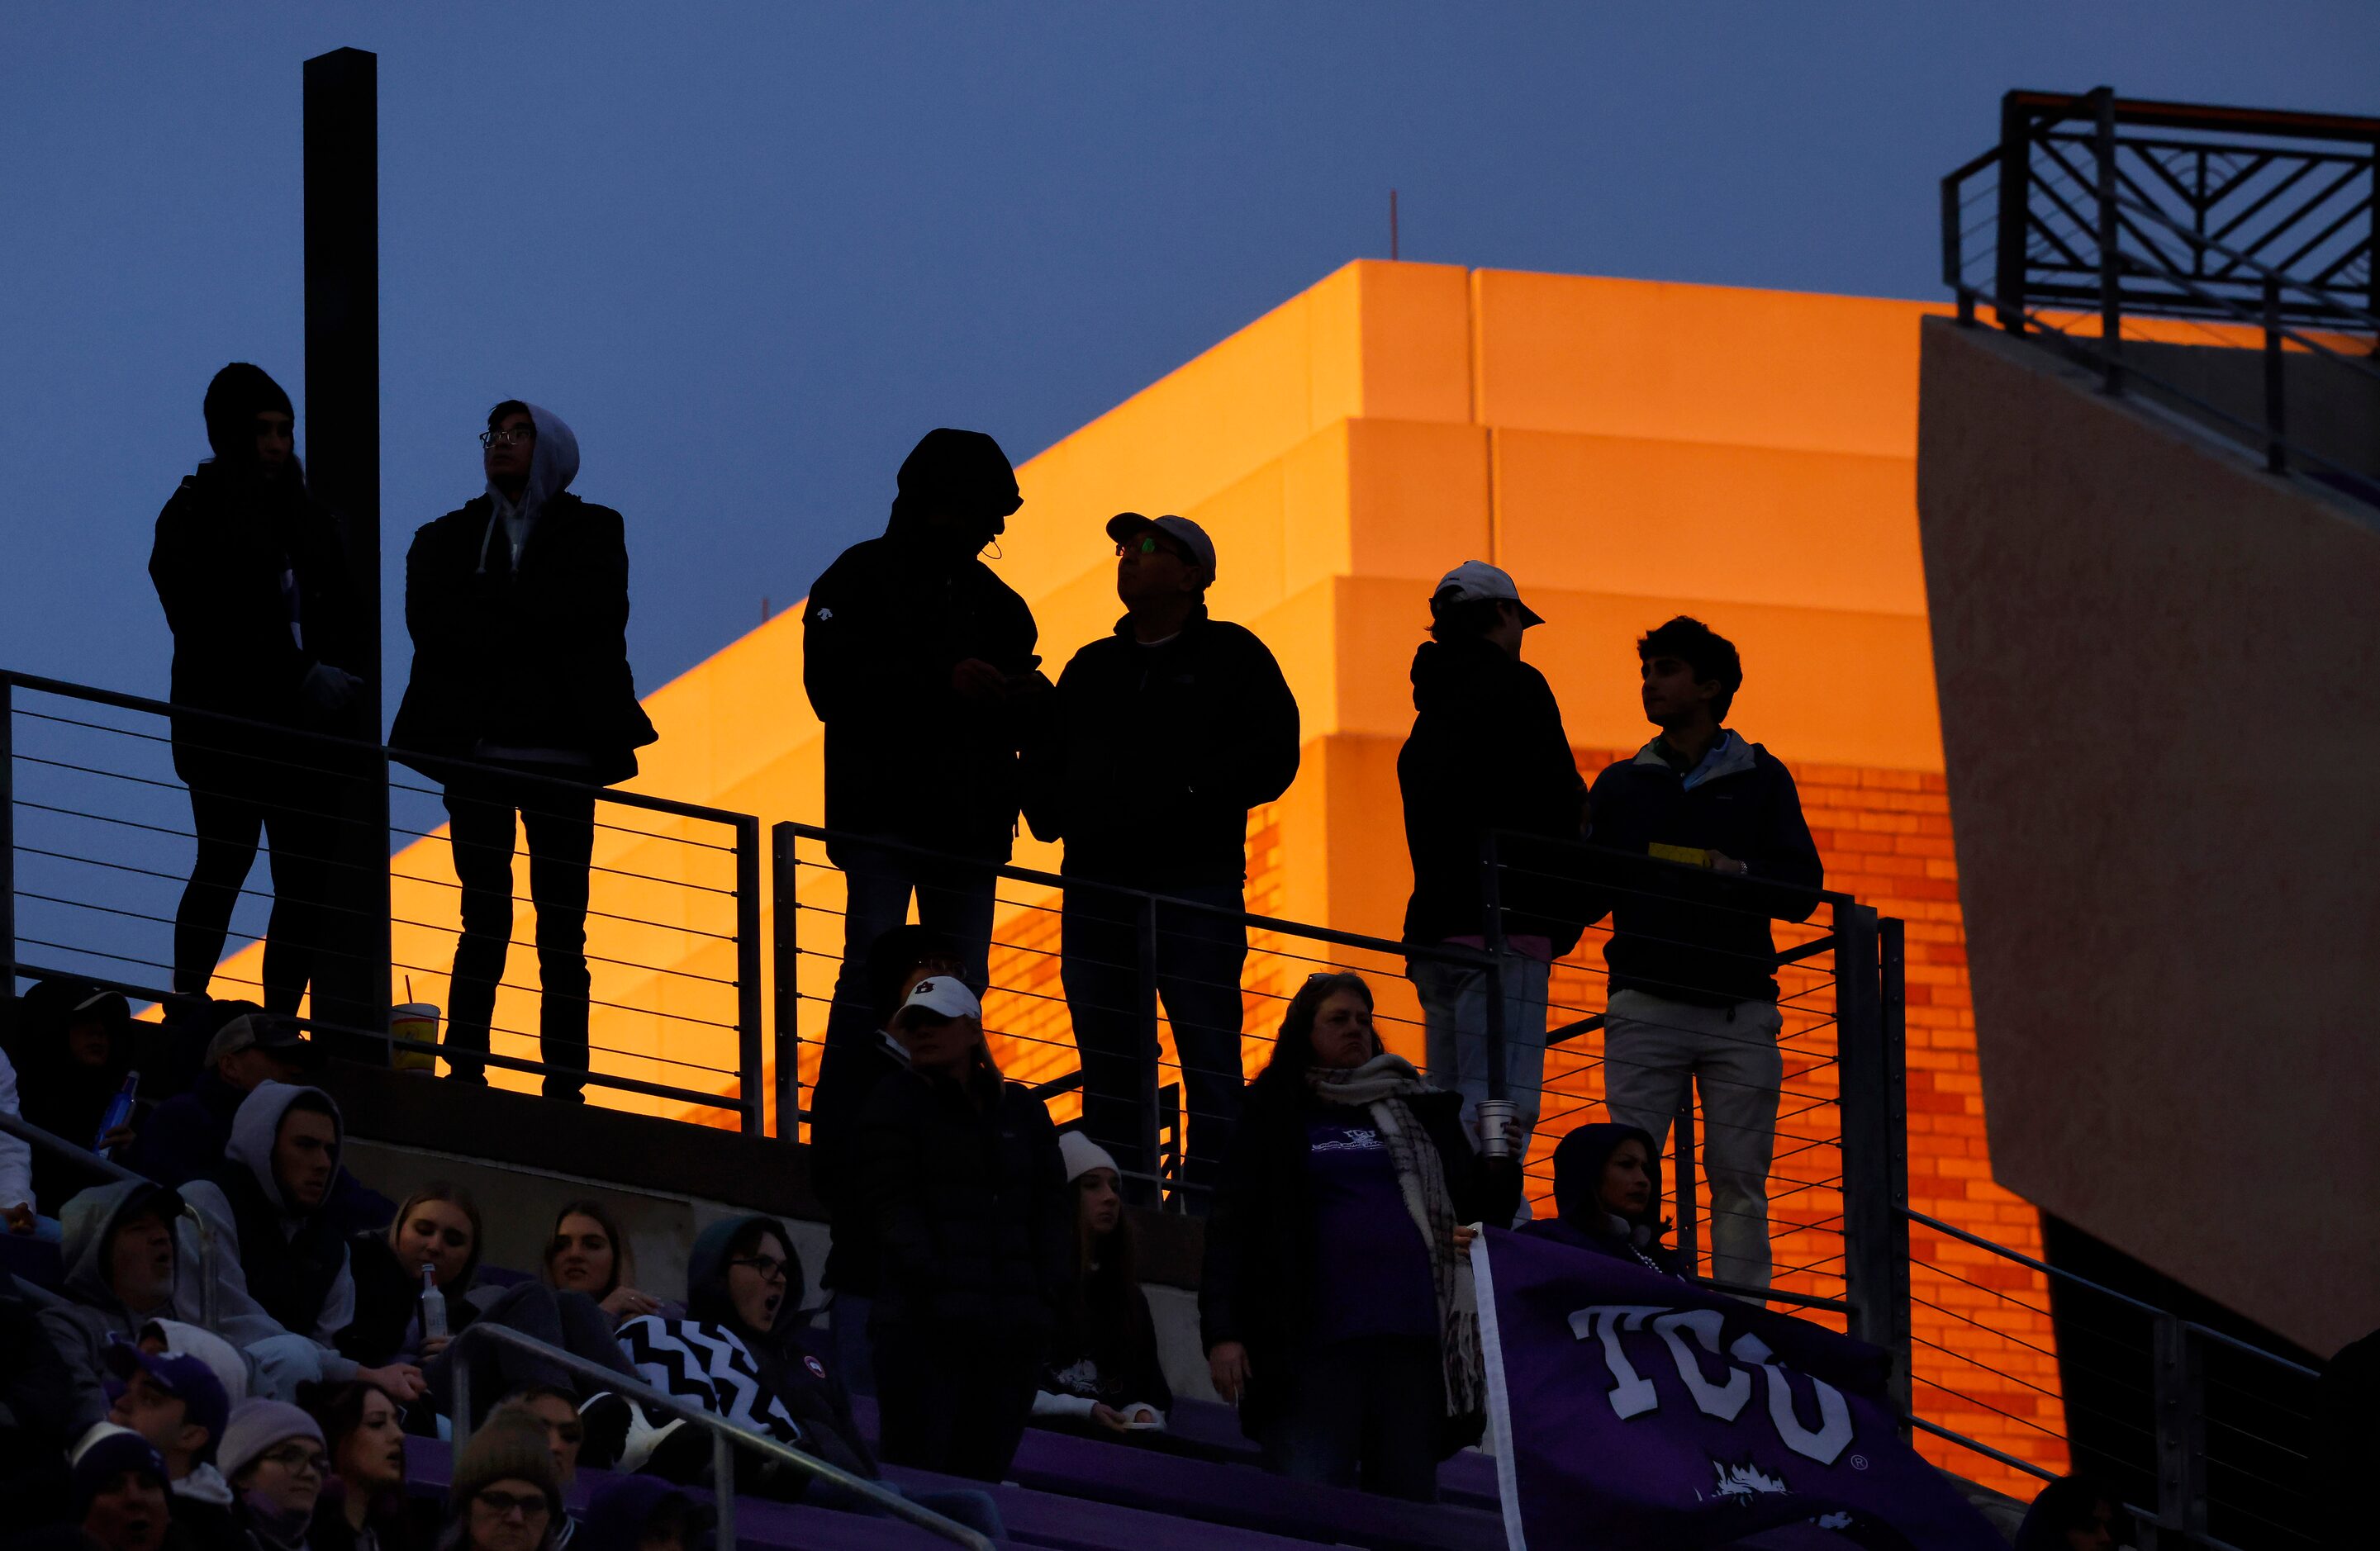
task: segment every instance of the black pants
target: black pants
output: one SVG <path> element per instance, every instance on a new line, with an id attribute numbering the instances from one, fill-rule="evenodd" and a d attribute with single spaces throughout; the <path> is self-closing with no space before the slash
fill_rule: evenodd
<path id="1" fill-rule="evenodd" d="M 589 1069 L 589 974 L 584 949 L 595 798 L 528 782 L 474 773 L 449 779 L 444 794 L 456 875 L 461 884 L 461 929 L 455 954 L 447 1044 L 452 1051 L 487 1051 L 496 994 L 511 944 L 516 814 L 527 837 L 541 999 L 540 1028 L 543 1061 L 581 1074 Z M 584 1084 L 565 1072 L 548 1072 L 542 1088 L 547 1097 L 577 1099 Z M 449 1054 L 453 1077 L 484 1084 L 481 1064 Z"/>
<path id="2" fill-rule="evenodd" d="M 274 1013 L 295 1014 L 314 975 L 317 957 L 325 948 L 328 878 L 339 792 L 336 775 L 300 768 L 302 757 L 274 742 L 252 756 L 176 739 L 174 762 L 189 793 L 198 854 L 176 915 L 173 989 L 184 995 L 204 995 L 223 953 L 234 908 L 255 859 L 261 835 L 268 842 L 273 894 L 262 959 L 263 1004 Z"/>
<path id="3" fill-rule="evenodd" d="M 1142 1074 L 1159 1056 L 1142 1023 L 1138 902 L 1086 885 L 1067 889 L 1062 914 L 1062 978 L 1083 1072 L 1083 1130 L 1113 1155 L 1125 1172 L 1153 1173 L 1157 1162 L 1146 1157 Z M 1226 915 L 1160 906 L 1157 912 L 1154 978 L 1180 1059 L 1187 1133 L 1182 1177 L 1190 1211 L 1204 1214 L 1241 1107 L 1243 1002 L 1240 983 L 1248 948 L 1244 923 Z M 1245 895 L 1239 884 L 1168 889 L 1176 897 L 1239 911 Z M 1127 1194 L 1147 1200 L 1148 1187 L 1126 1181 Z"/>
<path id="4" fill-rule="evenodd" d="M 1003 1478 L 1021 1439 L 1038 1383 L 1040 1342 L 885 1320 L 880 1315 L 870 1328 L 880 1417 L 880 1454 L 886 1461 L 995 1483 Z"/>
<path id="5" fill-rule="evenodd" d="M 1439 1347 L 1428 1338 L 1372 1338 L 1309 1348 L 1297 1357 L 1284 1407 L 1263 1431 L 1261 1442 L 1268 1470 L 1295 1479 L 1422 1501 L 1436 1500 L 1436 1473 L 1445 1425 L 1445 1391 Z"/>

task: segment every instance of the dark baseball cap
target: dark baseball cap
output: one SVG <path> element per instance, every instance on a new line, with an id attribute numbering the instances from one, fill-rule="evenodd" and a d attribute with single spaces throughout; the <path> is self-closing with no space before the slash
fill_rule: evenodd
<path id="1" fill-rule="evenodd" d="M 156 1386 L 185 1403 L 187 1420 L 207 1430 L 208 1441 L 200 1458 L 212 1457 L 226 1428 L 231 1402 L 223 1384 L 210 1364 L 197 1354 L 147 1353 L 131 1342 L 116 1340 L 103 1350 L 103 1361 L 114 1375 L 128 1382 L 136 1371 L 145 1371 Z"/>
<path id="2" fill-rule="evenodd" d="M 252 1048 L 270 1051 L 304 1071 L 313 1071 L 321 1066 L 326 1052 L 305 1037 L 294 1022 L 268 1013 L 258 1012 L 234 1017 L 218 1030 L 207 1047 L 203 1062 L 211 1070 L 222 1058 Z"/>

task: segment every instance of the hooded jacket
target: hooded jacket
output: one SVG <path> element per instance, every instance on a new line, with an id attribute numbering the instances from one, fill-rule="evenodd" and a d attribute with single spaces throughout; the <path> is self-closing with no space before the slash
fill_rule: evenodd
<path id="1" fill-rule="evenodd" d="M 1651 844 L 1712 850 L 1751 866 L 1750 878 L 1740 880 L 1663 864 L 1605 871 L 1603 879 L 1616 887 L 1591 903 L 1590 924 L 1609 912 L 1614 927 L 1606 951 L 1610 990 L 1633 989 L 1670 1000 L 1709 1006 L 1778 1000 L 1771 920 L 1805 921 L 1816 908 L 1825 872 L 1787 768 L 1759 745 L 1725 731 L 1699 766 L 1682 776 L 1662 756 L 1658 736 L 1633 758 L 1609 766 L 1597 776 L 1589 795 L 1595 845 L 1643 857 Z"/>
<path id="2" fill-rule="evenodd" d="M 805 1278 L 791 1237 L 777 1218 L 748 1215 L 716 1221 L 698 1234 L 688 1256 L 687 1311 L 691 1319 L 722 1327 L 736 1336 L 751 1354 L 762 1378 L 801 1430 L 799 1448 L 853 1474 L 873 1478 L 879 1469 L 854 1417 L 847 1391 L 820 1357 L 801 1340 L 807 1316 L 798 1308 Z M 786 1291 L 769 1330 L 758 1330 L 740 1320 L 727 1286 L 729 1244 L 747 1225 L 761 1223 L 786 1247 Z"/>
<path id="3" fill-rule="evenodd" d="M 1667 1228 L 1660 1218 L 1661 1183 L 1660 1155 L 1650 1134 L 1636 1127 L 1614 1123 L 1595 1123 L 1579 1126 L 1564 1136 L 1553 1153 L 1553 1181 L 1558 1218 L 1522 1224 L 1516 1231 L 1597 1253 L 1675 1276 L 1682 1276 L 1673 1253 L 1659 1242 Z M 1644 1145 L 1652 1192 L 1645 1210 L 1625 1219 L 1606 1210 L 1600 1199 L 1601 1178 L 1610 1157 L 1624 1142 L 1633 1139 Z"/>
<path id="4" fill-rule="evenodd" d="M 1055 722 L 1028 750 L 1026 815 L 1037 838 L 1064 841 L 1063 873 L 1150 889 L 1243 884 L 1248 812 L 1284 794 L 1300 767 L 1298 706 L 1269 649 L 1241 625 L 1210 619 L 1201 604 L 1177 636 L 1163 645 L 1145 646 L 1134 638 L 1130 615 L 1119 621 L 1111 636 L 1083 647 L 1067 664 L 1058 686 Z"/>
<path id="5" fill-rule="evenodd" d="M 106 1110 L 132 1066 L 133 1044 L 125 999 L 89 983 L 67 978 L 45 978 L 35 983 L 21 999 L 8 1052 L 17 1078 L 19 1110 L 22 1120 L 78 1145 L 91 1146 Z M 43 1212 L 55 1215 L 66 1199 L 95 1179 L 84 1167 L 44 1150 L 35 1150 L 30 1159 L 32 1198 Z M 110 1027 L 109 1057 L 99 1066 L 87 1066 L 73 1059 L 67 1035 L 76 1023 L 94 1017 Z"/>
<path id="6" fill-rule="evenodd" d="M 1014 678 L 1037 667 L 1038 627 L 1026 601 L 977 556 L 953 557 L 928 540 L 923 515 L 905 502 L 896 503 L 883 535 L 848 548 L 814 583 L 803 617 L 804 686 L 825 728 L 825 819 L 830 830 L 893 837 L 912 844 L 999 862 L 1009 858 L 1021 799 L 1017 755 L 1024 708 L 1014 701 L 984 707 L 959 696 L 951 685 L 952 670 L 962 660 L 981 660 Z"/>
<path id="7" fill-rule="evenodd" d="M 143 1181 L 125 1181 L 94 1187 L 71 1197 L 61 1211 L 64 1301 L 42 1306 L 38 1318 L 68 1367 L 71 1391 L 65 1426 L 68 1436 L 77 1436 L 105 1418 L 111 1403 L 105 1388 L 110 1375 L 102 1356 L 112 1340 L 136 1341 L 145 1323 L 160 1315 L 187 1318 L 188 1250 L 177 1242 L 175 1294 L 161 1307 L 135 1311 L 128 1307 L 111 1287 L 112 1246 L 122 1223 L 146 1211 L 156 1210 L 172 1225 L 183 1207 L 174 1194 Z"/>
<path id="8" fill-rule="evenodd" d="M 528 406 L 538 433 L 529 475 L 513 522 L 507 523 L 492 490 L 418 530 L 407 556 L 406 616 L 415 652 L 410 679 L 389 736 L 408 764 L 435 779 L 445 779 L 441 759 L 529 760 L 601 785 L 625 780 L 637 771 L 636 751 L 658 736 L 638 701 L 625 640 L 629 604 L 625 522 L 618 511 L 583 502 L 567 490 L 578 468 L 577 444 L 568 427 L 548 410 Z"/>
<path id="9" fill-rule="evenodd" d="M 307 1338 L 319 1348 L 320 1376 L 335 1382 L 353 1376 L 357 1364 L 334 1350 L 338 1333 L 354 1321 L 355 1291 L 346 1243 L 326 1206 L 297 1210 L 285 1203 L 272 1163 L 283 1115 L 299 1096 L 322 1091 L 266 1081 L 253 1089 L 238 1109 L 225 1157 L 207 1176 L 184 1187 L 184 1198 L 203 1217 L 215 1242 L 213 1274 L 217 1332 L 242 1348 L 288 1333 Z M 198 1265 L 198 1238 L 194 1226 L 184 1222 L 178 1238 L 185 1266 Z M 334 1133 L 333 1177 L 336 1179 L 345 1130 L 333 1103 Z"/>
<path id="10" fill-rule="evenodd" d="M 1406 941 L 1434 942 L 1482 933 L 1481 846 L 1487 831 L 1514 831 L 1569 842 L 1579 841 L 1585 786 L 1574 762 L 1553 693 L 1540 672 L 1481 637 L 1421 644 L 1411 668 L 1415 721 L 1396 763 L 1415 882 L 1402 927 Z M 1551 875 L 1575 871 L 1576 854 L 1531 856 L 1522 842 L 1500 842 L 1499 861 L 1508 864 L 1498 883 L 1505 934 L 1548 937 L 1557 958 L 1576 947 L 1585 910 Z"/>

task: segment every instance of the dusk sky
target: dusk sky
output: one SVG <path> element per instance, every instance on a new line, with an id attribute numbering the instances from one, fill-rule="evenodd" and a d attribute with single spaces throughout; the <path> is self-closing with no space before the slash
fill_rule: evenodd
<path id="1" fill-rule="evenodd" d="M 934 424 L 988 429 L 1019 462 L 1351 259 L 1387 255 L 1389 189 L 1400 188 L 1408 259 L 1908 297 L 1937 297 L 1936 180 L 1995 137 L 1998 95 L 2016 84 L 2275 107 L 2373 111 L 2380 22 L 2369 0 L 2335 3 L 1479 5 L 382 6 L 241 4 L 204 7 L 14 4 L 0 15 L 0 460 L 8 467 L 0 662 L 162 697 L 170 641 L 144 570 L 156 511 L 206 450 L 198 406 L 210 373 L 233 357 L 266 366 L 302 406 L 300 61 L 343 43 L 377 51 L 381 66 L 385 624 L 390 705 L 407 662 L 398 603 L 410 530 L 481 489 L 474 436 L 499 398 L 538 400 L 575 426 L 585 454 L 577 491 L 626 513 L 634 563 L 633 661 L 648 691 L 799 597 L 838 548 L 880 530 L 900 457 Z"/>

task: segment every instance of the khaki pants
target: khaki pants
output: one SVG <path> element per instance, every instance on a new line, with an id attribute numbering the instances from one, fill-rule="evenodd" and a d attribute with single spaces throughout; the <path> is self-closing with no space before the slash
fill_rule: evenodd
<path id="1" fill-rule="evenodd" d="M 1701 1161 L 1710 1192 L 1711 1277 L 1723 1281 L 1766 1289 L 1771 1273 L 1767 1193 L 1783 1069 L 1778 1039 L 1782 1018 L 1775 1003 L 1752 1000 L 1718 1008 L 1673 1001 L 1636 990 L 1620 990 L 1609 998 L 1606 1026 L 1607 1108 L 1613 1121 L 1646 1131 L 1659 1149 L 1692 1080 L 1699 1088 L 1702 1110 Z"/>

